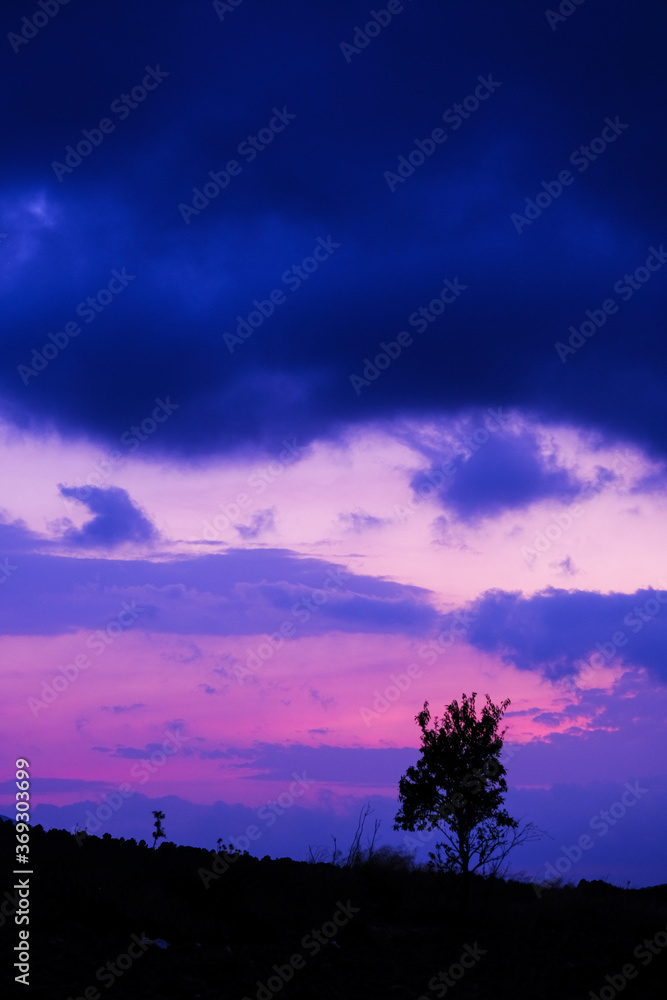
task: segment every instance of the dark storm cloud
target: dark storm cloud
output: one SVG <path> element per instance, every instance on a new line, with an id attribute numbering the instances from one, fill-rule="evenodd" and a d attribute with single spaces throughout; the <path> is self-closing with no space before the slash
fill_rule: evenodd
<path id="1" fill-rule="evenodd" d="M 144 543 L 156 540 L 159 534 L 150 521 L 134 504 L 126 490 L 119 487 L 87 487 L 85 499 L 80 499 L 78 488 L 59 485 L 59 491 L 64 498 L 77 499 L 89 509 L 95 516 L 80 529 L 71 526 L 66 529 L 63 536 L 65 542 L 76 547 L 85 548 L 114 548 L 126 542 Z"/>
<path id="2" fill-rule="evenodd" d="M 443 506 L 453 511 L 461 520 L 474 521 L 499 514 L 508 509 L 520 509 L 540 500 L 551 497 L 567 503 L 582 490 L 583 484 L 574 480 L 570 473 L 542 454 L 535 436 L 526 431 L 518 435 L 500 436 L 491 434 L 483 428 L 486 437 L 470 438 L 470 448 L 460 445 L 461 454 L 448 463 L 440 463 L 413 478 L 411 485 L 418 496 L 420 488 L 428 488 L 429 483 L 440 487 L 438 494 Z"/>
<path id="3" fill-rule="evenodd" d="M 574 675 L 580 670 L 587 670 L 588 677 L 594 677 L 594 671 L 616 657 L 635 667 L 645 667 L 658 681 L 667 682 L 667 671 L 664 654 L 667 637 L 667 583 L 662 590 L 640 589 L 633 593 L 601 593 L 550 588 L 530 597 L 498 590 L 488 591 L 468 609 L 473 616 L 465 638 L 474 647 L 489 653 L 500 654 L 503 660 L 525 670 L 539 671 L 552 678 Z"/>
<path id="4" fill-rule="evenodd" d="M 19 570 L 11 577 L 0 604 L 0 634 L 62 634 L 81 629 L 99 629 L 119 619 L 123 626 L 173 634 L 254 635 L 276 632 L 284 622 L 293 626 L 292 636 L 319 635 L 332 631 L 417 635 L 436 626 L 440 616 L 429 602 L 430 592 L 422 588 L 351 573 L 325 560 L 298 557 L 287 550 L 231 550 L 225 554 L 158 562 L 131 560 L 62 557 L 28 554 L 22 555 Z"/>
<path id="5" fill-rule="evenodd" d="M 410 4 L 362 50 L 346 59 L 340 48 L 371 15 L 351 0 L 321 7 L 301 0 L 241 4 L 221 21 L 211 3 L 168 6 L 153 0 L 131 8 L 68 4 L 15 53 L 7 39 L 26 14 L 25 4 L 6 2 L 0 15 L 6 45 L 1 74 L 12 99 L 3 109 L 5 132 L 17 140 L 0 165 L 0 230 L 4 233 L 1 290 L 5 322 L 2 413 L 21 428 L 50 427 L 113 444 L 167 392 L 180 402 L 179 414 L 144 446 L 186 459 L 251 445 L 274 450 L 285 436 L 333 434 L 347 421 L 381 420 L 399 413 L 459 412 L 481 404 L 516 406 L 541 417 L 590 426 L 664 454 L 667 434 L 662 412 L 666 366 L 662 321 L 667 269 L 623 283 L 667 237 L 662 162 L 664 6 L 651 0 L 627 15 L 627 5 L 609 0 L 603 10 L 586 3 L 554 31 L 535 3 L 447 5 L 431 0 Z M 349 380 L 403 329 L 415 338 L 358 397 Z M 553 347 L 587 320 L 587 309 L 605 324 L 562 362 Z M 217 172 L 225 188 L 186 222 L 178 205 L 191 205 Z M 459 280 L 467 289 L 439 318 L 431 308 L 446 279 Z M 511 219 L 540 193 L 540 207 L 519 234 Z M 491 90 L 475 111 L 453 109 L 480 88 L 480 76 Z M 613 139 L 588 158 L 580 151 L 604 130 Z M 83 155 L 73 152 L 67 173 L 54 168 L 83 140 Z M 566 168 L 575 179 L 557 194 L 556 177 Z M 609 297 L 619 306 L 612 316 L 599 311 Z M 438 127 L 447 135 L 437 147 L 429 136 Z M 121 288 L 111 272 L 134 276 Z M 404 181 L 387 183 L 403 162 Z M 241 340 L 230 353 L 223 332 Z M 606 119 L 629 126 L 610 134 Z M 231 159 L 241 171 L 220 175 Z M 426 142 L 423 165 L 415 141 Z"/>

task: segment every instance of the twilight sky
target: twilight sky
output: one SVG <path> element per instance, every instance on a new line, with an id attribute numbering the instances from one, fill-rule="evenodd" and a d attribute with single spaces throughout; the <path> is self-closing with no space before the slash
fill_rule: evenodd
<path id="1" fill-rule="evenodd" d="M 0 290 L 3 312 L 0 381 L 0 624 L 4 769 L 0 810 L 10 811 L 14 758 L 30 759 L 38 823 L 148 838 L 152 809 L 163 808 L 168 839 L 213 848 L 219 836 L 259 855 L 307 857 L 308 849 L 348 844 L 364 802 L 381 818 L 380 843 L 407 844 L 392 828 L 399 777 L 418 756 L 417 713 L 427 698 L 435 715 L 465 690 L 507 699 L 508 809 L 548 834 L 512 856 L 513 869 L 534 877 L 595 878 L 644 886 L 667 881 L 662 832 L 667 815 L 667 450 L 666 389 L 667 224 L 664 188 L 664 6 L 652 0 L 631 11 L 617 0 L 541 5 L 395 0 L 373 7 L 351 0 L 319 5 L 298 0 L 95 5 L 7 0 L 2 9 L 5 150 L 0 167 Z M 563 853 L 585 833 L 594 843 L 576 863 Z"/>

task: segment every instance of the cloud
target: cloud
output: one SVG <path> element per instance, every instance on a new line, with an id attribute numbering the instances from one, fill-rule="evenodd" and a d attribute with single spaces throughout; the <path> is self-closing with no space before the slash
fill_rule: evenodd
<path id="1" fill-rule="evenodd" d="M 557 714 L 554 713 L 542 712 L 533 717 L 533 721 L 550 728 L 558 726 L 561 720 Z"/>
<path id="2" fill-rule="evenodd" d="M 360 533 L 370 528 L 380 527 L 389 522 L 385 519 L 372 515 L 360 508 L 357 508 L 350 512 L 344 512 L 339 515 L 339 521 L 355 533 Z"/>
<path id="3" fill-rule="evenodd" d="M 397 787 L 399 778 L 408 767 L 416 763 L 418 751 L 411 747 L 395 748 L 369 748 L 322 745 L 316 747 L 300 744 L 283 745 L 279 744 L 257 743 L 253 747 L 227 751 L 232 758 L 237 757 L 236 768 L 254 772 L 251 777 L 263 780 L 284 781 L 292 779 L 294 771 L 305 772 L 307 777 L 318 782 L 371 787 Z"/>
<path id="4" fill-rule="evenodd" d="M 53 543 L 27 528 L 23 520 L 9 521 L 6 511 L 0 509 L 0 552 L 13 554 L 30 550 L 51 548 Z"/>
<path id="5" fill-rule="evenodd" d="M 247 540 L 253 540 L 266 531 L 275 531 L 275 522 L 274 518 L 276 507 L 266 509 L 261 510 L 252 515 L 250 525 L 235 524 L 234 528 L 242 539 Z"/>
<path id="6" fill-rule="evenodd" d="M 455 530 L 449 518 L 444 515 L 440 515 L 434 519 L 431 526 L 433 535 L 433 544 L 445 548 L 455 549 L 461 551 L 469 550 L 470 547 L 464 542 L 461 534 Z"/>
<path id="7" fill-rule="evenodd" d="M 68 778 L 42 777 L 32 776 L 31 781 L 31 790 L 36 795 L 71 794 L 94 794 L 109 790 L 115 787 L 113 783 L 103 780 L 92 780 Z M 4 781 L 0 783 L 0 794 L 7 795 L 16 793 L 16 782 Z"/>
<path id="8" fill-rule="evenodd" d="M 551 568 L 561 570 L 562 575 L 573 576 L 578 574 L 579 570 L 574 565 L 570 556 L 568 555 L 562 560 L 553 562 L 549 564 Z"/>
<path id="9" fill-rule="evenodd" d="M 134 703 L 130 705 L 102 706 L 100 710 L 107 712 L 112 712 L 115 714 L 122 714 L 142 708 L 146 707 L 145 703 Z"/>
<path id="10" fill-rule="evenodd" d="M 568 470 L 558 466 L 554 458 L 543 453 L 535 435 L 526 429 L 517 434 L 490 433 L 486 428 L 480 428 L 486 437 L 464 439 L 469 445 L 460 445 L 456 457 L 445 454 L 442 461 L 412 477 L 411 487 L 419 497 L 420 489 L 432 491 L 435 484 L 440 504 L 462 521 L 476 522 L 483 518 L 497 516 L 507 510 L 518 510 L 550 497 L 568 503 L 582 490 L 583 484 L 577 481 Z"/>
<path id="11" fill-rule="evenodd" d="M 160 655 L 165 661 L 186 664 L 192 663 L 202 658 L 203 654 L 199 646 L 191 640 L 183 638 L 180 645 L 186 647 L 183 650 L 176 648 L 176 644 L 169 652 L 163 650 Z M 222 659 L 225 654 L 221 654 Z"/>
<path id="12" fill-rule="evenodd" d="M 72 55 L 66 68 L 57 65 L 59 18 L 49 28 L 52 44 L 8 112 L 6 128 L 23 141 L 1 164 L 0 227 L 11 262 L 3 286 L 7 350 L 13 361 L 0 372 L 2 413 L 14 425 L 117 445 L 124 431 L 150 417 L 153 400 L 169 391 L 180 404 L 179 417 L 158 427 L 141 449 L 187 462 L 246 448 L 274 453 L 297 428 L 305 441 L 335 435 L 346 424 L 403 414 L 456 413 L 475 406 L 512 405 L 546 420 L 596 427 L 611 438 L 634 439 L 650 450 L 667 453 L 667 426 L 660 416 L 667 371 L 660 302 L 664 272 L 625 302 L 613 289 L 616 281 L 643 264 L 656 237 L 655 209 L 662 192 L 659 121 L 665 13 L 657 4 L 641 5 L 632 18 L 577 15 L 576 36 L 582 51 L 627 51 L 631 69 L 622 87 L 612 63 L 566 62 L 558 37 L 529 19 L 522 4 L 508 12 L 489 0 L 456 10 L 435 5 L 426 18 L 407 7 L 401 21 L 346 63 L 339 46 L 353 37 L 358 7 L 346 0 L 327 9 L 298 2 L 285 11 L 264 3 L 259 21 L 234 16 L 235 47 L 226 62 L 229 78 L 245 81 L 233 104 L 223 103 L 226 83 L 214 74 L 223 27 L 209 3 L 156 19 L 152 5 L 135 5 L 131 32 L 120 13 L 103 18 L 94 4 L 66 27 Z M 169 75 L 126 120 L 110 109 L 112 100 L 141 83 L 148 51 L 162 54 L 161 69 Z M 553 347 L 612 295 L 619 310 L 563 365 Z M 116 129 L 60 181 L 49 165 L 105 115 Z M 349 379 L 404 329 L 414 340 L 358 398 Z M 584 173 L 569 163 L 569 154 L 601 133 L 607 113 L 630 125 Z M 233 157 L 242 167 L 226 191 L 185 223 L 179 209 Z M 288 296 L 230 357 L 220 333 L 234 330 L 274 288 Z M 566 167 L 575 180 L 518 235 L 512 218 Z M 88 324 L 75 312 L 124 266 L 137 277 Z M 238 146 L 271 120 L 277 102 L 296 118 L 261 151 L 244 156 Z M 448 138 L 391 191 L 386 179 L 438 127 Z M 101 60 L 85 93 L 75 89 L 87 66 L 88 41 L 102 25 L 117 60 Z M 442 114 L 473 94 L 482 73 L 501 85 L 476 111 L 444 122 Z M 339 246 L 294 288 L 282 278 L 330 237 Z M 468 289 L 441 316 L 420 320 L 447 276 Z M 518 466 L 503 482 L 505 503 L 521 503 L 535 491 Z M 464 517 L 488 512 L 474 482 L 451 498 Z M 441 70 L 433 38 L 461 38 L 461 46 L 449 48 L 443 86 L 427 86 Z M 54 356 L 48 332 L 80 319 L 80 331 Z M 249 58 L 260 50 L 267 74 L 248 76 Z M 9 83 L 17 83 L 22 56 L 3 68 Z M 618 190 L 633 191 L 632 209 L 618 211 Z M 27 385 L 16 371 L 36 364 Z M 130 154 L 138 169 L 123 170 Z"/>
<path id="13" fill-rule="evenodd" d="M 324 695 L 317 689 L 314 688 L 310 690 L 310 695 L 313 700 L 322 706 L 326 710 L 337 704 L 336 703 L 336 699 Z"/>
<path id="14" fill-rule="evenodd" d="M 133 502 L 126 490 L 118 487 L 86 487 L 86 497 L 80 497 L 80 488 L 58 485 L 62 497 L 75 499 L 86 506 L 94 517 L 80 529 L 69 527 L 64 532 L 64 540 L 71 545 L 83 548 L 103 548 L 112 549 L 124 543 L 148 543 L 157 539 L 158 532 L 150 521 Z"/>
<path id="15" fill-rule="evenodd" d="M 652 676 L 663 683 L 667 683 L 667 663 L 663 654 L 667 643 L 667 583 L 664 590 L 641 589 L 629 594 L 617 593 L 603 594 L 596 592 L 550 588 L 526 598 L 520 592 L 488 591 L 466 609 L 472 618 L 465 638 L 471 645 L 488 653 L 500 655 L 504 662 L 514 664 L 520 669 L 538 671 L 553 679 L 576 674 L 589 662 L 594 669 L 617 659 L 630 666 L 646 668 Z"/>
<path id="16" fill-rule="evenodd" d="M 112 757 L 135 759 L 144 759 L 149 757 L 154 753 L 158 751 L 165 752 L 165 744 L 151 742 L 146 744 L 144 748 L 138 748 L 127 746 L 117 746 L 113 748 L 108 748 L 98 747 L 92 748 L 99 752 L 103 752 Z M 167 753 L 174 753 L 173 744 L 169 744 Z M 186 747 L 181 752 L 187 755 L 189 751 Z"/>
<path id="17" fill-rule="evenodd" d="M 135 628 L 181 635 L 248 635 L 273 634 L 284 621 L 293 625 L 297 636 L 320 635 L 330 631 L 416 635 L 436 625 L 439 617 L 427 589 L 345 571 L 341 566 L 321 559 L 305 558 L 281 549 L 230 550 L 223 554 L 155 561 L 137 559 L 83 558 L 29 554 L 22 557 L 20 585 L 9 588 L 0 605 L 0 634 L 61 634 L 83 629 L 97 629 L 116 619 L 124 602 L 137 609 Z M 199 658 L 195 651 L 174 650 L 174 661 L 185 665 Z"/>

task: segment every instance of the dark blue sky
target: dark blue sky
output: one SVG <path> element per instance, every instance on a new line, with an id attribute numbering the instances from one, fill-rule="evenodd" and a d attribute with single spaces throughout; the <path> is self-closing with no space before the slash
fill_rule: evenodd
<path id="1" fill-rule="evenodd" d="M 474 405 L 505 404 L 638 442 L 662 455 L 667 441 L 663 418 L 665 275 L 657 270 L 629 296 L 613 288 L 667 238 L 662 160 L 664 5 L 647 1 L 629 12 L 626 3 L 589 0 L 553 28 L 539 3 L 449 5 L 431 0 L 410 0 L 357 54 L 344 47 L 371 18 L 367 5 L 343 0 L 335 5 L 245 0 L 227 13 L 209 3 L 67 4 L 25 43 L 10 40 L 32 8 L 12 1 L 3 5 L 6 151 L 0 166 L 2 181 L 3 413 L 21 427 L 54 425 L 65 433 L 113 438 L 157 396 L 170 392 L 183 408 L 156 447 L 190 455 L 279 440 L 298 426 L 307 437 L 335 434 L 341 424 L 403 413 L 450 413 Z M 404 328 L 415 337 L 380 382 L 355 393 L 349 378 Z M 69 351 L 33 377 L 18 373 L 65 323 L 80 323 Z M 555 348 L 611 297 L 619 309 L 563 363 Z M 277 288 L 285 294 L 267 319 L 231 354 L 222 336 L 229 333 Z M 408 318 L 456 278 L 465 289 L 439 318 L 409 325 Z M 186 222 L 178 205 L 185 205 L 231 161 L 238 163 L 224 189 Z M 438 128 L 440 141 L 400 184 L 384 178 L 394 171 Z M 77 306 L 106 289 L 120 269 L 133 276 L 98 313 Z M 66 150 L 97 128 L 99 144 L 64 173 Z M 337 247 L 310 273 L 292 271 L 329 237 Z M 541 191 L 542 210 L 519 228 L 513 221 Z M 550 203 L 542 182 L 558 192 L 557 176 L 569 168 L 570 180 Z"/>

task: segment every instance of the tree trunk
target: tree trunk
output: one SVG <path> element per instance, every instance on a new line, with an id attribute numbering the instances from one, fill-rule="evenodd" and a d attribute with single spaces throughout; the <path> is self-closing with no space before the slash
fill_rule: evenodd
<path id="1" fill-rule="evenodd" d="M 461 881 L 461 889 L 459 901 L 459 917 L 462 922 L 466 922 L 468 917 L 469 907 L 470 874 L 466 858 L 462 872 Z"/>
<path id="2" fill-rule="evenodd" d="M 469 868 L 470 859 L 468 838 L 463 834 L 459 839 L 459 853 L 462 871 L 461 882 L 461 890 L 459 902 L 459 917 L 462 922 L 467 921 L 469 905 L 470 873 Z"/>

